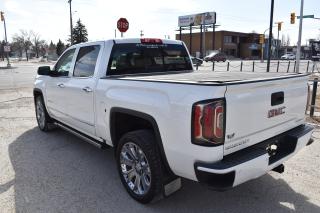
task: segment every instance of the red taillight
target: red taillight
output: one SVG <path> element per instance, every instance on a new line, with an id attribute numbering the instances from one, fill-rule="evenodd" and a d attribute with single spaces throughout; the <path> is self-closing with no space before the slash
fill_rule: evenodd
<path id="1" fill-rule="evenodd" d="M 194 111 L 194 122 L 193 120 L 194 128 L 194 137 L 198 137 L 201 136 L 201 113 L 202 115 L 201 107 L 199 106 L 195 106 Z"/>
<path id="2" fill-rule="evenodd" d="M 141 38 L 141 43 L 157 44 L 162 44 L 162 40 L 161 39 L 153 38 Z"/>
<path id="3" fill-rule="evenodd" d="M 205 105 L 204 107 L 203 105 L 203 122 L 202 126 L 203 132 L 203 137 L 208 139 L 213 138 L 214 122 L 215 124 L 214 117 L 214 108 L 209 105 Z"/>
<path id="4" fill-rule="evenodd" d="M 204 145 L 218 145 L 224 143 L 224 120 L 225 116 L 224 105 L 224 100 L 221 99 L 216 101 L 208 102 L 201 102 L 194 105 L 193 112 L 193 142 L 197 144 Z"/>

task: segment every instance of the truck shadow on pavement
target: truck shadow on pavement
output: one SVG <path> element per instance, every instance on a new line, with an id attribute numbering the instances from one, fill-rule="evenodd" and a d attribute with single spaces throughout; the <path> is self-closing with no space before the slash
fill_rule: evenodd
<path id="1" fill-rule="evenodd" d="M 168 198 L 149 205 L 141 205 L 130 198 L 121 184 L 115 165 L 113 150 L 100 150 L 91 145 L 64 131 L 58 129 L 46 134 L 35 127 L 26 131 L 10 144 L 9 151 L 11 162 L 15 172 L 15 179 L 7 184 L 0 186 L 0 193 L 6 191 L 10 186 L 14 185 L 16 212 L 230 212 L 307 212 L 320 212 L 320 207 L 309 202 L 307 197 L 294 191 L 283 179 L 275 179 L 270 175 L 266 175 L 260 178 L 244 184 L 232 190 L 221 192 L 212 191 L 197 183 L 191 181 L 183 180 L 183 188 Z"/>

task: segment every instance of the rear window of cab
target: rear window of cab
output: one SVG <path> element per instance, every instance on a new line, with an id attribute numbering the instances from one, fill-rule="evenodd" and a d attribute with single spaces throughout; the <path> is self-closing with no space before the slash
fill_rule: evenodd
<path id="1" fill-rule="evenodd" d="M 147 73 L 164 72 L 179 71 L 188 70 L 192 70 L 192 65 L 188 53 L 183 45 L 175 44 L 155 44 L 133 43 L 127 43 L 125 44 L 115 44 L 112 50 L 110 60 L 108 66 L 107 75 L 123 75 L 134 74 Z"/>

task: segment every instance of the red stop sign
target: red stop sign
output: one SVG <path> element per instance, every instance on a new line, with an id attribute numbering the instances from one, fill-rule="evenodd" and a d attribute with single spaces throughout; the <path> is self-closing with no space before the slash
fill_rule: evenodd
<path id="1" fill-rule="evenodd" d="M 120 32 L 122 32 L 122 33 L 127 31 L 129 27 L 129 23 L 126 18 L 120 18 L 117 22 L 117 27 Z"/>

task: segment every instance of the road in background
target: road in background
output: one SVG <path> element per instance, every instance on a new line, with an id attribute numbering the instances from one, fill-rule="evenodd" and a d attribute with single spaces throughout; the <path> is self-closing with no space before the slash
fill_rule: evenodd
<path id="1" fill-rule="evenodd" d="M 14 63 L 12 64 L 12 68 L 8 69 L 4 68 L 6 66 L 4 62 L 0 62 L 0 89 L 11 89 L 23 87 L 28 87 L 32 86 L 37 72 L 37 68 L 40 66 L 46 65 L 50 65 L 52 64 L 34 63 L 22 62 Z"/>

